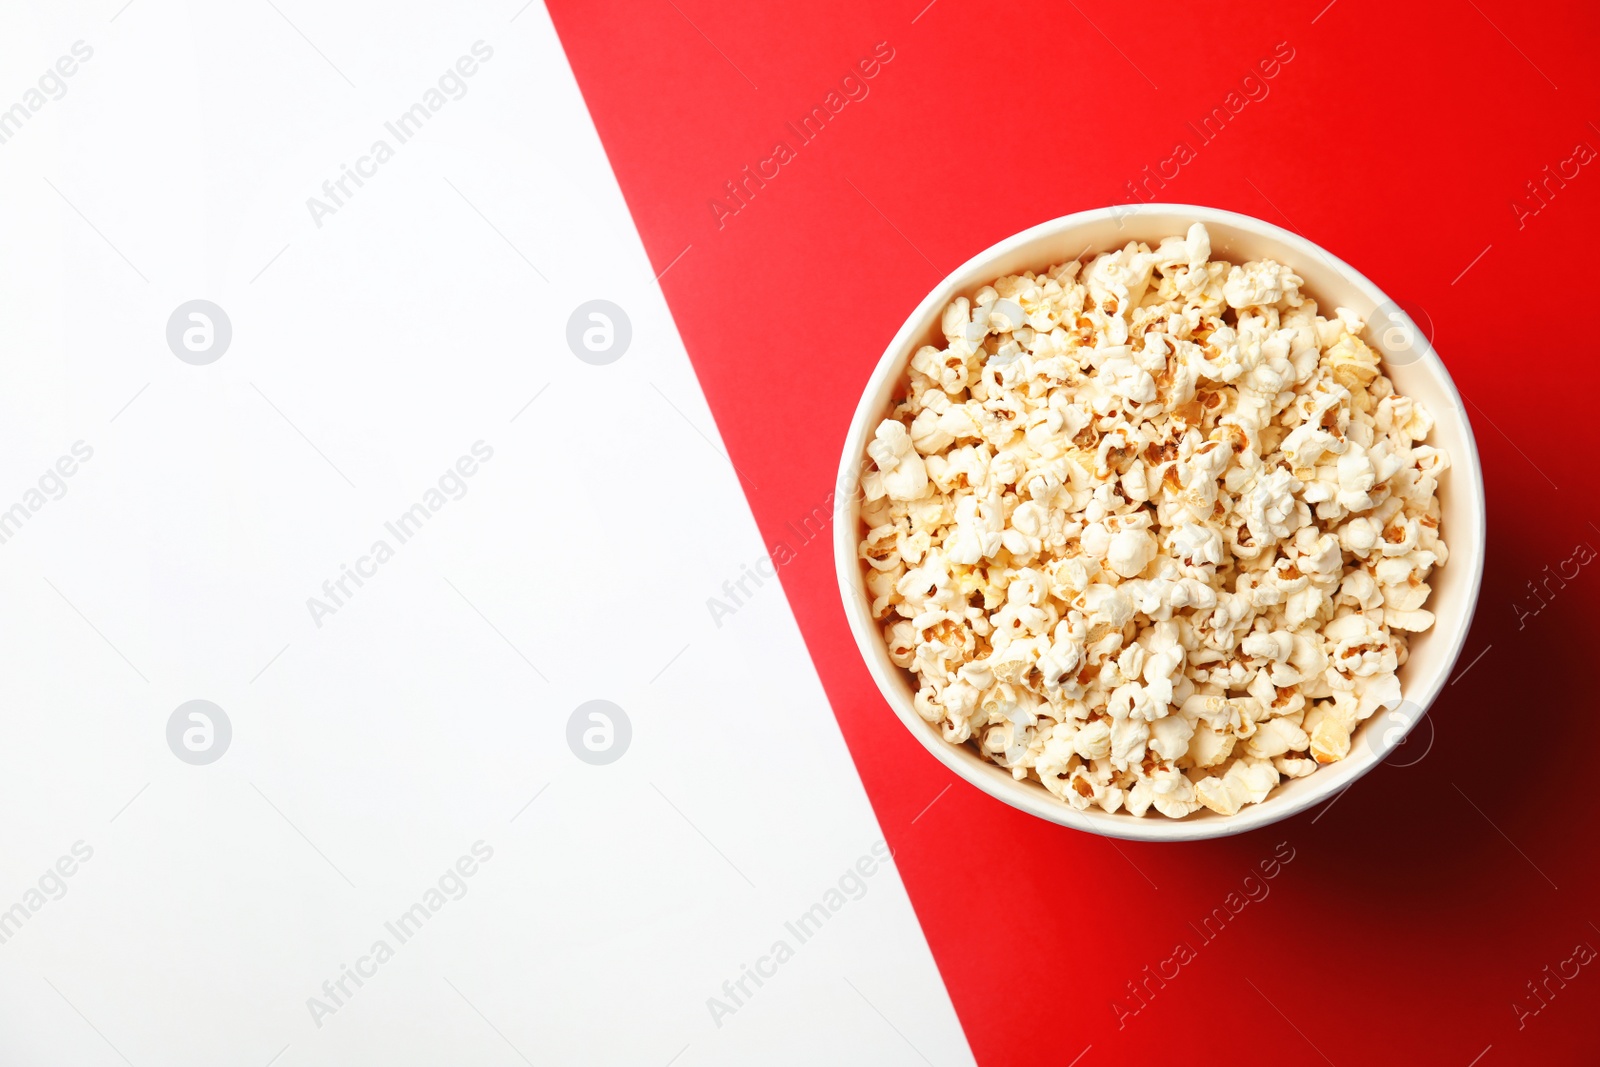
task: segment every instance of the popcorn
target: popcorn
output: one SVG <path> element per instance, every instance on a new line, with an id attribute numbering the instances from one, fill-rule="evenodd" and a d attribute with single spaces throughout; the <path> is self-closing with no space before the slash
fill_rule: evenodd
<path id="1" fill-rule="evenodd" d="M 1147 564 L 1156 556 L 1158 549 L 1155 538 L 1142 529 L 1124 529 L 1111 537 L 1105 553 L 1106 566 L 1123 578 L 1136 578 Z"/>
<path id="2" fill-rule="evenodd" d="M 1224 296 L 1230 308 L 1273 307 L 1281 304 L 1298 305 L 1301 301 L 1297 290 L 1302 281 L 1286 267 L 1271 261 L 1253 261 L 1240 266 L 1231 266 L 1223 286 Z"/>
<path id="3" fill-rule="evenodd" d="M 905 426 L 891 420 L 887 420 L 877 428 L 874 441 L 869 444 L 868 452 L 879 470 L 869 473 L 869 479 L 875 475 L 882 492 L 874 494 L 869 487 L 868 496 L 874 498 L 885 494 L 892 500 L 905 501 L 919 499 L 928 489 L 928 477 L 923 459 L 914 449 L 912 439 Z"/>
<path id="4" fill-rule="evenodd" d="M 1019 779 L 1033 779 L 1074 809 L 1183 818 L 1203 808 L 1226 817 L 1264 800 L 1282 783 L 1348 757 L 1355 732 L 1379 710 L 1399 706 L 1408 636 L 1432 628 L 1430 573 L 1448 560 L 1436 490 L 1450 457 L 1425 443 L 1435 422 L 1420 402 L 1396 393 L 1353 310 L 1324 315 L 1287 265 L 1214 261 L 1204 226 L 1151 247 L 1137 242 L 1082 262 L 1000 279 L 947 305 L 939 326 L 943 341 L 913 355 L 906 392 L 868 444 L 860 554 L 891 662 L 917 676 L 916 710 L 952 744 L 968 744 Z"/>

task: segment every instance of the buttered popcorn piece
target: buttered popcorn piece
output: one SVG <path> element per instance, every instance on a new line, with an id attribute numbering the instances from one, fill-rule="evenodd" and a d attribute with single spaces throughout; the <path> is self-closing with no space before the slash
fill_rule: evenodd
<path id="1" fill-rule="evenodd" d="M 1402 699 L 1397 674 L 1412 635 L 1432 627 L 1430 572 L 1447 561 L 1436 490 L 1450 457 L 1426 443 L 1435 421 L 1420 402 L 1396 393 L 1353 310 L 1323 314 L 1290 266 L 1266 260 L 1235 264 L 1212 259 L 1209 235 L 1200 223 L 1154 248 L 1139 243 L 1036 273 L 1008 276 L 948 304 L 939 327 L 945 344 L 917 351 L 901 398 L 869 442 L 860 550 L 872 603 L 894 663 L 917 677 L 916 711 L 944 734 L 1079 809 L 1181 818 L 1203 809 L 1228 817 L 1267 798 L 1281 783 L 1347 757 L 1361 722 Z"/>

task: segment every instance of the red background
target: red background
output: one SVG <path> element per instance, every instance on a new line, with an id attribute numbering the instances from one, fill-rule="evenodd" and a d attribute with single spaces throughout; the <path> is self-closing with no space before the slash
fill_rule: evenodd
<path id="1" fill-rule="evenodd" d="M 1600 959 L 1520 1022 L 1512 1003 L 1539 1007 L 1526 988 L 1585 942 L 1600 949 L 1596 825 L 1593 566 L 1534 600 L 1528 587 L 1585 542 L 1597 547 L 1594 330 L 1600 319 L 1592 266 L 1600 209 L 1600 159 L 1537 202 L 1525 187 L 1585 143 L 1600 150 L 1594 4 L 1482 0 L 1420 5 L 1355 1 L 1000 5 L 964 0 L 761 4 L 714 0 L 549 0 L 553 18 L 652 259 L 663 288 L 768 544 L 828 498 L 848 421 L 870 369 L 907 313 L 943 274 L 999 238 L 1057 215 L 1131 199 L 1126 185 L 1184 141 L 1198 151 L 1158 197 L 1244 211 L 1299 231 L 1360 268 L 1424 323 L 1468 401 L 1488 481 L 1489 545 L 1483 597 L 1455 678 L 1407 748 L 1332 806 L 1236 839 L 1190 845 L 1118 844 L 1032 819 L 957 781 L 910 738 L 878 695 L 846 631 L 826 537 L 810 543 L 781 571 L 786 590 L 979 1063 L 1073 1063 L 1146 1062 L 1172 1049 L 1191 1061 L 1292 1064 L 1600 1063 Z M 882 41 L 895 55 L 810 145 L 784 127 L 817 105 Z M 1211 944 L 1191 930 L 1285 840 L 1295 857 Z M 721 227 L 708 202 L 783 138 L 799 155 Z M 1295 54 L 1209 144 L 1191 130 L 1283 41 Z M 1120 1027 L 1112 1003 L 1182 939 L 1199 954 Z"/>

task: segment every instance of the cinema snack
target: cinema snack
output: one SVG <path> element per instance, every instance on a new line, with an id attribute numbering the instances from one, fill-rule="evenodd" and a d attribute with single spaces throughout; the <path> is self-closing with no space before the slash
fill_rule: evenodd
<path id="1" fill-rule="evenodd" d="M 1187 233 L 996 281 L 946 306 L 941 343 L 916 352 L 901 397 L 868 444 L 860 547 L 869 595 L 893 663 L 916 676 L 915 710 L 952 744 L 967 745 L 1076 808 L 1182 818 L 1204 807 L 1226 817 L 1263 800 L 1284 780 L 1346 757 L 1358 726 L 1380 709 L 1399 706 L 1409 636 L 1431 628 L 1429 573 L 1447 562 L 1436 489 L 1449 456 L 1425 443 L 1434 421 L 1421 404 L 1394 391 L 1356 313 L 1342 307 L 1325 317 L 1286 264 L 1213 260 L 1207 229 L 1197 223 Z"/>

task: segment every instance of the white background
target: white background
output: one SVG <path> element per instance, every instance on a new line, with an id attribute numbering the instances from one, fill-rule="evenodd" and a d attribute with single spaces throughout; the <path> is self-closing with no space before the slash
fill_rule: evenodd
<path id="1" fill-rule="evenodd" d="M 894 868 L 884 869 L 720 1028 L 705 1004 L 831 887 L 881 836 L 780 590 L 770 582 L 719 629 L 704 602 L 762 554 L 761 542 L 546 14 L 539 4 L 427 4 L 105 2 L 8 6 L 0 19 L 0 110 L 12 106 L 79 39 L 95 54 L 0 151 L 0 507 L 9 508 L 79 439 L 95 454 L 1 549 L 0 910 L 13 905 L 79 839 L 95 854 L 0 951 L 0 1064 L 519 1064 L 971 1063 L 971 1058 Z M 357 957 L 479 839 L 495 856 L 320 1029 L 306 1002 Z M 467 486 L 319 629 L 305 602 L 359 557 L 479 439 L 495 450 Z M 571 310 L 593 297 L 615 301 L 632 318 L 633 344 L 609 367 L 581 363 L 564 340 Z M 611 766 L 587 766 L 566 745 L 567 716 L 589 699 L 614 700 L 632 719 L 632 746 Z M 214 700 L 232 720 L 232 747 L 209 767 L 181 763 L 165 742 L 168 716 L 189 699 Z M 180 362 L 165 343 L 168 315 L 196 297 L 217 302 L 232 320 L 232 346 L 208 367 Z M 495 54 L 407 145 L 383 130 L 480 39 Z M 305 202 L 383 136 L 397 155 L 317 228 Z"/>

